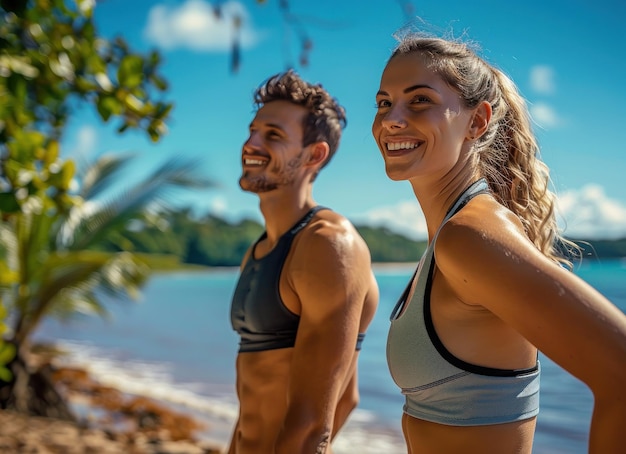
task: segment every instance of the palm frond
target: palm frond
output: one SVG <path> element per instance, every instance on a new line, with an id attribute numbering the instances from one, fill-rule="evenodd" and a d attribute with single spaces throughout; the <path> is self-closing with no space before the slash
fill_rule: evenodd
<path id="1" fill-rule="evenodd" d="M 105 319 L 110 319 L 110 313 L 94 292 L 94 288 L 90 285 L 87 286 L 79 285 L 77 286 L 64 289 L 58 294 L 48 313 L 49 316 L 65 322 L 70 321 L 82 315 L 91 316 L 95 315 Z"/>
<path id="2" fill-rule="evenodd" d="M 100 278 L 98 288 L 110 296 L 118 299 L 128 297 L 136 300 L 139 296 L 141 288 L 149 277 L 150 269 L 146 262 L 136 255 L 126 252 L 121 252 L 116 254 L 114 260 L 111 260 L 99 275 Z"/>
<path id="3" fill-rule="evenodd" d="M 104 201 L 91 201 L 73 208 L 67 223 L 63 227 L 61 239 L 63 246 L 71 250 L 78 250 L 92 247 L 105 239 L 110 231 L 123 231 L 130 220 L 138 218 L 149 206 L 156 206 L 161 210 L 166 211 L 171 208 L 171 200 L 168 198 L 178 190 L 194 188 L 204 188 L 211 187 L 211 182 L 197 175 L 198 166 L 196 160 L 184 160 L 180 158 L 171 158 L 130 188 Z"/>
<path id="4" fill-rule="evenodd" d="M 133 260 L 132 254 L 91 251 L 54 253 L 50 255 L 43 265 L 42 277 L 37 286 L 33 295 L 24 299 L 21 310 L 22 316 L 15 330 L 15 335 L 18 340 L 26 338 L 38 324 L 42 317 L 53 311 L 58 302 L 67 304 L 66 297 L 73 291 L 89 294 L 96 288 L 103 288 L 108 292 L 112 291 L 117 295 L 124 293 L 134 297 L 138 288 L 147 278 L 147 267 L 139 259 Z"/>
<path id="5" fill-rule="evenodd" d="M 12 217 L 9 224 L 2 223 L 0 231 L 0 260 L 6 268 L 15 272 L 15 279 L 0 286 L 0 303 L 11 299 L 15 324 L 12 332 L 13 340 L 19 344 L 29 337 L 42 319 L 51 314 L 65 319 L 76 313 L 87 313 L 106 316 L 107 312 L 101 296 L 109 295 L 115 298 L 136 297 L 149 275 L 149 267 L 139 256 L 126 252 L 100 252 L 111 238 L 122 245 L 127 237 L 131 221 L 144 219 L 147 213 L 163 216 L 174 201 L 172 197 L 177 191 L 213 187 L 212 183 L 198 174 L 198 162 L 177 157 L 166 160 L 138 181 L 132 181 L 119 191 L 116 186 L 129 181 L 122 174 L 131 160 L 132 154 L 102 156 L 79 177 L 80 187 L 76 197 L 83 201 L 73 206 L 68 213 L 55 211 L 34 210 L 21 212 Z M 107 195 L 114 188 L 114 196 Z"/>
<path id="6" fill-rule="evenodd" d="M 135 153 L 113 154 L 112 153 L 101 156 L 93 163 L 80 171 L 78 176 L 80 180 L 80 189 L 78 195 L 85 200 L 92 200 L 97 198 L 111 188 L 113 184 L 119 182 L 120 174 L 136 155 Z"/>
<path id="7" fill-rule="evenodd" d="M 13 270 L 17 269 L 18 264 L 17 259 L 17 246 L 18 242 L 13 228 L 11 228 L 7 222 L 0 222 L 0 263 L 4 263 L 7 268 Z"/>

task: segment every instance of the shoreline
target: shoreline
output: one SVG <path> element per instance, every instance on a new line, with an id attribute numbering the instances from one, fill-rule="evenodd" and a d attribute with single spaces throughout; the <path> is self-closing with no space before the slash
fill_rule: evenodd
<path id="1" fill-rule="evenodd" d="M 238 266 L 213 266 L 195 265 L 190 267 L 182 266 L 176 268 L 162 269 L 156 268 L 151 271 L 151 276 L 181 274 L 181 275 L 231 273 L 236 272 L 241 268 Z M 403 272 L 412 273 L 416 268 L 420 258 L 416 256 L 416 260 L 412 262 L 372 262 L 372 268 L 375 272 L 379 271 L 384 273 L 389 272 Z M 599 262 L 608 263 L 616 263 L 622 265 L 626 265 L 626 256 L 621 257 L 610 257 L 606 258 L 590 257 L 583 257 L 579 260 L 574 261 L 575 272 L 580 267 Z"/>
<path id="2" fill-rule="evenodd" d="M 224 272 L 228 273 L 237 271 L 241 268 L 238 266 L 197 266 L 188 268 L 184 267 L 168 269 L 156 269 L 152 270 L 151 275 L 191 274 L 217 273 Z M 392 271 L 403 270 L 414 270 L 419 261 L 419 257 L 415 262 L 372 262 L 372 268 L 375 270 L 388 270 Z"/>
<path id="3" fill-rule="evenodd" d="M 46 417 L 28 415 L 0 408 L 0 452 L 21 453 L 31 452 L 74 454 L 92 453 L 105 454 L 222 454 L 227 447 L 212 434 L 213 425 L 218 422 L 196 414 L 191 410 L 150 396 L 128 392 L 102 380 L 84 366 L 63 363 L 64 352 L 54 344 L 37 345 L 33 350 L 31 366 L 49 376 L 54 386 L 68 406 L 75 421 Z"/>
<path id="4" fill-rule="evenodd" d="M 99 450 L 95 451 L 51 451 L 65 454 L 93 452 L 104 453 L 110 452 L 158 454 L 225 454 L 231 435 L 238 407 L 229 398 L 230 386 L 219 385 L 211 395 L 200 393 L 194 382 L 180 383 L 159 381 L 165 378 L 152 368 L 150 363 L 138 362 L 133 364 L 125 361 L 121 364 L 109 361 L 90 349 L 77 356 L 73 346 L 51 342 L 44 345 L 53 347 L 54 352 L 49 360 L 57 371 L 58 387 L 70 404 L 74 414 L 79 417 L 82 436 L 92 439 L 112 438 L 117 450 L 121 442 L 126 443 L 124 450 L 112 451 Z M 373 454 L 402 452 L 402 441 L 393 425 L 379 421 L 370 410 L 359 408 L 352 413 L 345 426 L 333 442 L 333 451 L 337 454 L 351 454 L 356 451 L 362 454 Z M 149 409 L 154 405 L 160 407 L 159 413 L 166 413 L 171 420 L 177 415 L 182 425 L 197 426 L 192 437 L 175 440 L 167 428 L 148 430 L 137 430 L 137 421 L 142 418 L 151 417 L 150 412 L 137 413 L 131 418 L 120 418 L 120 414 L 131 406 Z M 137 445 L 147 441 L 153 446 L 160 446 L 159 451 L 137 451 Z M 64 432 L 72 432 L 76 438 L 77 428 L 66 428 Z M 3 446 L 3 432 L 0 428 L 0 453 Z M 48 427 L 59 423 L 54 420 L 48 420 Z M 99 405 L 94 405 L 93 396 L 97 397 Z"/>

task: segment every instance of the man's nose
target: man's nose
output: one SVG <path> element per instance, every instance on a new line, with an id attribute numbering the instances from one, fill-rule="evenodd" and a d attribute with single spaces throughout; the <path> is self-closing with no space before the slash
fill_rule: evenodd
<path id="1" fill-rule="evenodd" d="M 254 132 L 251 132 L 249 136 L 243 145 L 243 149 L 245 152 L 249 152 L 260 149 L 261 141 L 258 133 Z"/>

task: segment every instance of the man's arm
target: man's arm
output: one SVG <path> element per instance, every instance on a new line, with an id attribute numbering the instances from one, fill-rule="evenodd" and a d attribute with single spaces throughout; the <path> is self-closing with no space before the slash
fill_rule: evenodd
<path id="1" fill-rule="evenodd" d="M 235 423 L 231 439 L 226 452 L 228 454 L 236 454 L 237 450 L 236 445 L 236 440 L 238 436 L 239 426 L 239 420 L 237 419 Z"/>
<path id="2" fill-rule="evenodd" d="M 235 422 L 233 429 L 232 435 L 227 449 L 226 454 L 237 454 L 237 442 L 239 435 L 239 415 Z M 246 251 L 239 267 L 240 273 L 243 269 L 251 254 L 253 249 L 253 245 L 251 245 Z M 237 386 L 238 384 L 239 376 L 237 378 Z M 238 396 L 239 398 L 239 391 L 237 391 Z"/>
<path id="3" fill-rule="evenodd" d="M 276 443 L 276 453 L 325 453 L 330 444 L 336 407 L 342 393 L 346 388 L 349 373 L 354 372 L 353 361 L 365 294 L 370 287 L 371 275 L 369 250 L 354 228 L 344 220 L 340 222 L 318 222 L 303 232 L 286 270 L 289 283 L 299 301 L 301 317 L 293 356 L 288 389 L 288 407 L 284 423 Z"/>

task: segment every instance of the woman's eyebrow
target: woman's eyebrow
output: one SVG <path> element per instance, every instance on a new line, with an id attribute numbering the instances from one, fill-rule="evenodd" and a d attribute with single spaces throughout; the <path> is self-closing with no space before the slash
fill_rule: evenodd
<path id="1" fill-rule="evenodd" d="M 403 93 L 407 94 L 413 91 L 415 91 L 419 89 L 425 88 L 436 91 L 432 86 L 425 84 L 418 84 L 411 86 L 403 90 Z"/>
<path id="2" fill-rule="evenodd" d="M 425 84 L 417 84 L 412 86 L 411 86 L 404 89 L 402 93 L 406 94 L 410 93 L 419 89 L 426 88 L 432 90 L 437 91 L 436 89 L 429 85 Z M 387 92 L 383 90 L 379 90 L 376 95 L 377 96 L 388 96 Z"/>

